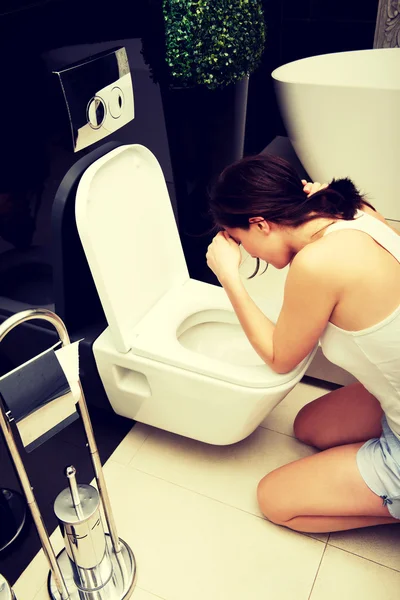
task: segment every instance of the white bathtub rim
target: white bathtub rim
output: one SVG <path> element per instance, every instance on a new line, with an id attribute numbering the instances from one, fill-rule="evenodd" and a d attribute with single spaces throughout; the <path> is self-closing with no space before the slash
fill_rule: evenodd
<path id="1" fill-rule="evenodd" d="M 380 48 L 378 49 L 369 49 L 352 51 L 336 52 L 320 54 L 295 60 L 284 64 L 278 67 L 272 71 L 271 76 L 276 83 L 314 86 L 329 87 L 335 87 L 382 90 L 400 90 L 400 76 L 398 81 L 393 81 L 389 78 L 384 82 L 380 81 L 375 84 L 371 81 L 359 82 L 353 81 L 340 83 L 333 81 L 326 80 L 314 72 L 302 72 L 297 69 L 299 65 L 304 65 L 312 63 L 322 62 L 324 57 L 328 57 L 332 65 L 332 59 L 329 57 L 351 58 L 351 56 L 365 56 L 378 53 L 382 56 L 397 56 L 398 60 L 398 72 L 400 75 L 400 48 Z M 382 58 L 382 67 L 385 67 L 385 60 Z"/>

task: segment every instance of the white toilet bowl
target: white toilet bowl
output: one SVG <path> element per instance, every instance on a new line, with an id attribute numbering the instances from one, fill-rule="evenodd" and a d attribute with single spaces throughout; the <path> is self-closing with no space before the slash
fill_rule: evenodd
<path id="1" fill-rule="evenodd" d="M 280 402 L 302 377 L 313 357 L 314 351 L 289 374 L 276 374 L 255 353 L 242 330 L 223 288 L 190 279 L 188 273 L 162 170 L 154 155 L 140 144 L 117 148 L 91 165 L 84 174 L 78 187 L 76 202 L 76 218 L 79 233 L 109 325 L 94 343 L 93 350 L 99 373 L 109 400 L 116 413 L 160 428 L 208 443 L 225 445 L 239 441 L 252 433 L 270 411 Z"/>

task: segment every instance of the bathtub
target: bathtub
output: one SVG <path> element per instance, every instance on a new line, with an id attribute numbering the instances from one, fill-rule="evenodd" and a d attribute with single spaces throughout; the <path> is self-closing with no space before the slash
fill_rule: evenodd
<path id="1" fill-rule="evenodd" d="M 301 162 L 312 180 L 323 182 L 346 176 L 350 177 L 375 208 L 390 220 L 400 222 L 400 48 L 379 49 L 345 52 L 309 57 L 281 66 L 272 72 L 279 105 L 289 138 Z"/>

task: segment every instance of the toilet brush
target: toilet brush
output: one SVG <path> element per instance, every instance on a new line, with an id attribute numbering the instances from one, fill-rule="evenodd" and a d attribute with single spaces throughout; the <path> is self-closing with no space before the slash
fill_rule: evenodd
<path id="1" fill-rule="evenodd" d="M 124 583 L 126 579 L 126 566 L 132 562 L 132 557 L 128 546 L 120 539 L 121 550 L 118 554 L 113 549 L 110 537 L 104 531 L 100 509 L 100 496 L 96 488 L 90 485 L 82 484 L 77 485 L 75 467 L 69 466 L 65 472 L 68 479 L 69 487 L 63 490 L 57 497 L 54 504 L 54 510 L 57 517 L 64 540 L 65 548 L 57 558 L 67 588 L 71 598 L 90 600 L 117 600 L 124 597 Z M 51 596 L 56 597 L 56 591 L 54 583 L 50 578 L 49 585 Z"/>

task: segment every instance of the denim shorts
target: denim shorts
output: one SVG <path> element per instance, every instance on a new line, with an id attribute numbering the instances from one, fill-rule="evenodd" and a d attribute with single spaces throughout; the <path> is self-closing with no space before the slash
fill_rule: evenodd
<path id="1" fill-rule="evenodd" d="M 380 438 L 373 438 L 366 442 L 359 450 L 357 454 L 357 464 L 362 477 L 370 489 L 376 494 L 382 498 L 383 505 L 386 505 L 392 517 L 400 520 L 400 441 L 390 428 L 388 424 L 385 415 L 382 418 L 382 434 Z"/>

